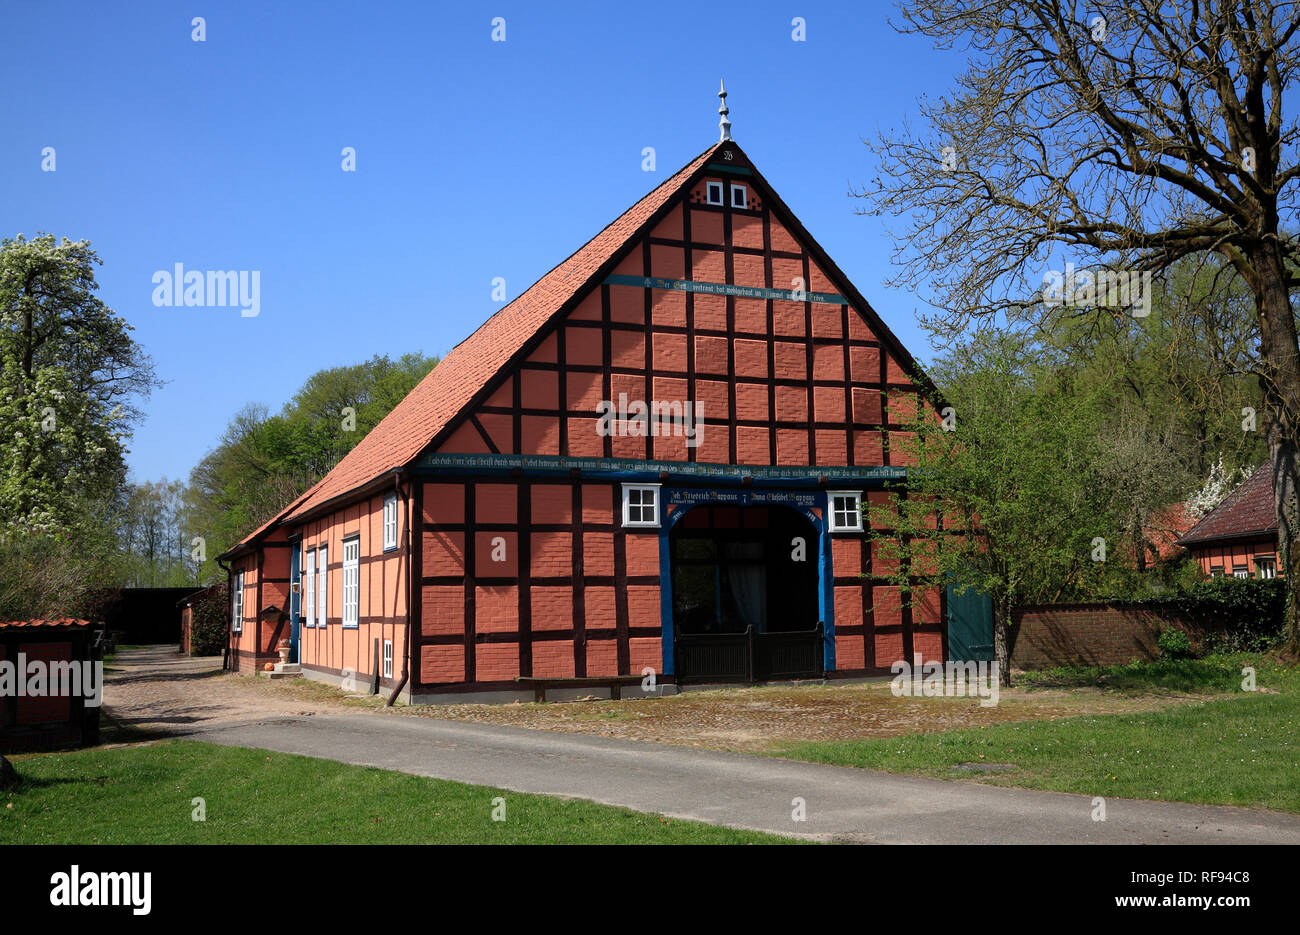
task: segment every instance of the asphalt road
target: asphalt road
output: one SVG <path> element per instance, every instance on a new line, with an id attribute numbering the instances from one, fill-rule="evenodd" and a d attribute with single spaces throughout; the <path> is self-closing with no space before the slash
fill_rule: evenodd
<path id="1" fill-rule="evenodd" d="M 824 840 L 867 843 L 1300 844 L 1300 816 L 1236 808 L 1109 798 L 1105 801 L 1106 821 L 1095 821 L 1091 797 L 893 775 L 879 772 L 606 738 L 411 717 L 361 714 L 293 717 L 185 730 L 195 739 L 323 758 L 529 793 L 568 796 L 686 819 Z M 793 820 L 801 799 L 806 820 Z"/>

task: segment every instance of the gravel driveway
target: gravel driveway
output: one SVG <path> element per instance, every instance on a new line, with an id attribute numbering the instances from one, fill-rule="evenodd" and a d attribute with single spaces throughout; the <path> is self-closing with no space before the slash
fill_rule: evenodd
<path id="1" fill-rule="evenodd" d="M 174 646 L 152 646 L 121 651 L 106 665 L 104 697 L 105 713 L 103 725 L 106 732 L 115 726 L 152 735 L 184 733 L 223 724 L 259 721 L 271 718 L 346 710 L 342 705 L 324 701 L 306 701 L 279 690 L 270 680 L 246 677 L 222 671 L 220 657 L 188 657 L 177 652 Z"/>

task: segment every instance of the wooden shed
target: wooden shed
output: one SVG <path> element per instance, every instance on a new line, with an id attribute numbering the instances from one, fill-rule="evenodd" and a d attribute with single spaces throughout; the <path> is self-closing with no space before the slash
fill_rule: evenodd
<path id="1" fill-rule="evenodd" d="M 96 661 L 90 622 L 76 619 L 0 622 L 0 754 L 88 745 L 98 743 L 99 707 L 86 693 L 97 686 L 103 669 L 93 670 Z"/>

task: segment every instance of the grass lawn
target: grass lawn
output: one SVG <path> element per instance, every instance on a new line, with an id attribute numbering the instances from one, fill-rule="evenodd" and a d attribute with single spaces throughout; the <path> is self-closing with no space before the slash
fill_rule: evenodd
<path id="1" fill-rule="evenodd" d="M 0 844 L 250 843 L 447 844 L 513 843 L 684 844 L 790 843 L 789 839 L 657 816 L 580 801 L 517 793 L 298 756 L 189 741 L 170 741 L 161 744 L 10 758 L 23 781 L 19 787 L 0 795 Z M 505 797 L 505 821 L 493 821 L 494 797 Z M 196 796 L 205 799 L 206 821 L 193 820 Z"/>
<path id="2" fill-rule="evenodd" d="M 1218 693 L 1235 689 L 1238 696 L 1195 702 L 1143 713 L 1072 717 L 1048 721 L 1007 722 L 978 728 L 882 739 L 784 744 L 773 755 L 796 759 L 950 779 L 965 778 L 993 784 L 1108 796 L 1248 806 L 1300 813 L 1300 670 L 1257 655 L 1236 655 L 1189 662 L 1055 670 L 1027 675 L 1023 683 L 1055 688 L 1099 684 L 1120 692 L 1167 691 Z M 1242 665 L 1255 667 L 1259 692 L 1240 692 Z M 991 766 L 1001 771 L 978 772 Z"/>

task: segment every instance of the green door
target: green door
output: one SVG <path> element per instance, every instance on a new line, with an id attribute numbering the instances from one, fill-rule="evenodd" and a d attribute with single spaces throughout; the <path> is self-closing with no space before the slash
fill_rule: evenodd
<path id="1" fill-rule="evenodd" d="M 979 593 L 972 588 L 959 595 L 955 587 L 950 585 L 947 589 L 948 629 L 948 659 L 955 661 L 992 661 L 994 657 L 993 623 L 991 601 L 988 595 Z"/>

